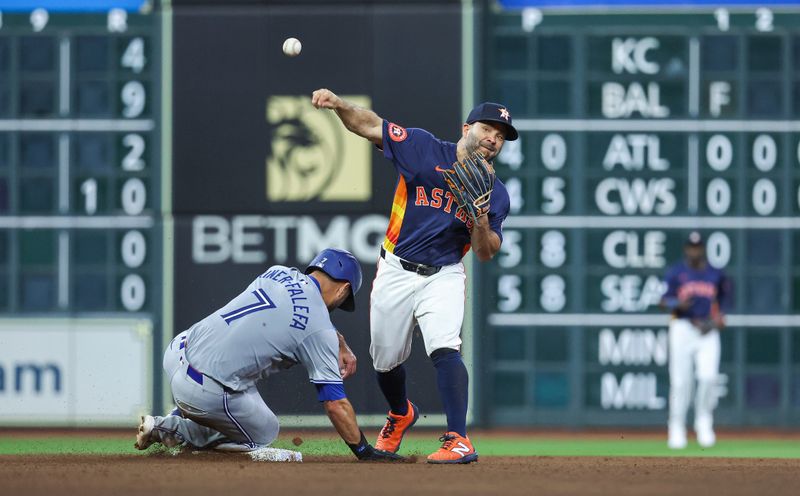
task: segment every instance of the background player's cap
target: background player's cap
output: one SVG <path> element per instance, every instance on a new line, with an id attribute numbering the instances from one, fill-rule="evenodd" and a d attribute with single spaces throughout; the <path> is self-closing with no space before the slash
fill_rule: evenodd
<path id="1" fill-rule="evenodd" d="M 484 122 L 485 121 L 497 122 L 505 125 L 506 131 L 506 141 L 515 141 L 518 137 L 518 133 L 512 123 L 512 117 L 506 107 L 497 103 L 489 102 L 484 102 L 475 107 L 469 114 L 465 123 L 471 124 L 478 121 Z"/>
<path id="2" fill-rule="evenodd" d="M 320 270 L 324 272 L 333 279 L 341 281 L 346 281 L 350 283 L 351 290 L 350 294 L 345 301 L 338 307 L 346 311 L 351 312 L 355 310 L 354 296 L 360 288 L 362 283 L 362 273 L 360 264 L 354 256 L 348 251 L 334 248 L 329 248 L 320 252 L 309 264 L 304 273 L 309 274 L 315 270 Z"/>
<path id="3" fill-rule="evenodd" d="M 703 238 L 701 234 L 697 231 L 692 231 L 687 237 L 686 242 L 685 240 L 685 245 L 690 246 L 703 246 L 704 244 Z"/>

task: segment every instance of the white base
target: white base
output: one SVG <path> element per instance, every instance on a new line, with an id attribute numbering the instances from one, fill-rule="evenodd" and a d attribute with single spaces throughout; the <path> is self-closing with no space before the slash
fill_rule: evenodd
<path id="1" fill-rule="evenodd" d="M 266 461 L 271 462 L 302 462 L 302 453 L 290 450 L 273 448 L 265 447 L 267 448 L 260 448 L 247 453 L 253 461 L 257 461 L 262 462 Z"/>

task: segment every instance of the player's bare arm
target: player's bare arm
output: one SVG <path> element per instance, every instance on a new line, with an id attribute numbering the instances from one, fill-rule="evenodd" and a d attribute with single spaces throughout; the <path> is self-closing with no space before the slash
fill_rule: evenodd
<path id="1" fill-rule="evenodd" d="M 488 215 L 483 215 L 479 217 L 474 225 L 471 234 L 471 246 L 473 251 L 479 260 L 483 262 L 491 260 L 496 255 L 499 250 L 501 245 L 501 241 L 498 235 L 492 230 L 488 221 Z"/>
<path id="2" fill-rule="evenodd" d="M 339 362 L 340 370 L 344 380 L 356 373 L 357 365 L 357 359 L 355 355 L 347 344 L 345 338 L 337 331 L 339 342 Z"/>
<path id="3" fill-rule="evenodd" d="M 360 107 L 348 101 L 341 98 L 331 91 L 323 88 L 313 92 L 311 102 L 314 107 L 334 110 L 342 122 L 348 130 L 370 141 L 378 146 L 382 146 L 382 132 L 383 120 L 374 111 Z"/>
<path id="4" fill-rule="evenodd" d="M 334 427 L 345 442 L 349 444 L 359 443 L 361 436 L 360 430 L 357 424 L 355 412 L 351 404 L 347 398 L 343 398 L 338 400 L 325 401 L 324 404 L 325 411 Z"/>

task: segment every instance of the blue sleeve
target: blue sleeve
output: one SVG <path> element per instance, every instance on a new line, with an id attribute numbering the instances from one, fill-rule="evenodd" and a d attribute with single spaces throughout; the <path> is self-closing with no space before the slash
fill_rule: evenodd
<path id="1" fill-rule="evenodd" d="M 717 302 L 720 308 L 724 313 L 728 313 L 732 307 L 732 282 L 723 271 L 720 271 L 720 276 L 717 291 Z"/>
<path id="2" fill-rule="evenodd" d="M 679 304 L 677 293 L 679 284 L 677 275 L 678 271 L 675 266 L 669 268 L 665 275 L 665 281 L 666 288 L 662 298 L 662 303 L 671 311 Z"/>
<path id="3" fill-rule="evenodd" d="M 433 135 L 423 129 L 413 128 L 404 128 L 396 124 L 384 120 L 383 125 L 382 148 L 385 157 L 393 162 L 399 173 L 409 180 L 416 175 L 424 164 L 424 157 L 431 142 L 438 141 Z"/>
<path id="4" fill-rule="evenodd" d="M 342 383 L 342 378 L 338 363 L 339 343 L 335 328 L 331 325 L 331 327 L 314 333 L 306 337 L 298 346 L 296 354 L 301 364 L 307 369 L 311 383 Z"/>
<path id="5" fill-rule="evenodd" d="M 507 190 L 501 181 L 497 178 L 490 202 L 489 222 L 490 228 L 499 236 L 501 243 L 503 241 L 502 226 L 510 210 L 510 199 Z"/>
<path id="6" fill-rule="evenodd" d="M 320 384 L 315 384 L 318 394 L 318 401 L 322 402 L 327 401 L 333 401 L 346 398 L 343 385 L 342 383 L 330 383 Z"/>

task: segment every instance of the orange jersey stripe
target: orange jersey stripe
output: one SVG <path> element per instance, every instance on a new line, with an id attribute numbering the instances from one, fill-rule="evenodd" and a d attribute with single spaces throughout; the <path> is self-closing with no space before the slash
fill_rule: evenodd
<path id="1" fill-rule="evenodd" d="M 406 182 L 401 174 L 397 185 L 393 201 L 391 213 L 384 244 L 384 248 L 389 252 L 393 252 L 398 241 L 403 219 L 406 211 L 407 195 L 407 191 Z"/>

